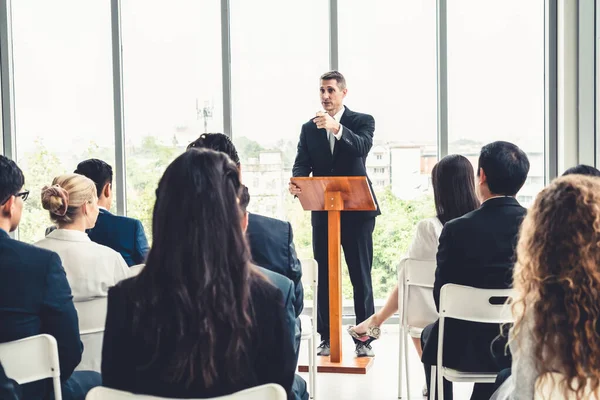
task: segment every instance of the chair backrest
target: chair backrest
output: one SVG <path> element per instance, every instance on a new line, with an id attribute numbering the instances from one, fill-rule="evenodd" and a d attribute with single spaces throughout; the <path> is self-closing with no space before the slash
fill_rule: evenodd
<path id="1" fill-rule="evenodd" d="M 534 400 L 555 400 L 553 399 L 573 400 L 577 399 L 576 392 L 569 389 L 565 397 L 564 389 L 565 385 L 562 374 L 554 372 L 555 373 L 547 373 L 537 378 L 534 396 Z M 600 390 L 597 389 L 595 393 L 591 392 L 589 380 L 583 393 L 583 399 L 596 399 L 600 398 Z"/>
<path id="2" fill-rule="evenodd" d="M 514 297 L 514 293 L 513 289 L 483 289 L 454 284 L 446 284 L 441 288 L 439 313 L 441 318 L 451 318 L 482 323 L 510 323 L 514 320 L 510 307 L 504 304 L 504 299 Z M 490 301 L 495 298 L 503 301 L 500 303 Z"/>
<path id="3" fill-rule="evenodd" d="M 24 384 L 48 378 L 60 378 L 60 373 L 59 358 L 56 339 L 50 335 L 42 334 L 14 341 L 0 344 L 0 362 L 3 366 L 8 377 L 15 380 L 18 384 Z"/>
<path id="4" fill-rule="evenodd" d="M 285 391 L 280 385 L 274 384 L 267 384 L 240 391 L 236 393 L 229 395 L 213 398 L 211 400 L 286 400 L 287 396 Z M 127 392 L 101 387 L 96 387 L 87 393 L 86 400 L 174 400 L 172 399 L 143 395 L 138 395 Z"/>
<path id="5" fill-rule="evenodd" d="M 104 331 L 107 311 L 107 297 L 99 297 L 86 301 L 74 302 L 74 304 L 78 314 L 80 335 L 86 335 Z"/>
<path id="6" fill-rule="evenodd" d="M 438 316 L 433 298 L 433 289 L 435 278 L 435 272 L 437 265 L 435 260 L 426 261 L 413 259 L 403 259 L 399 267 L 399 281 L 404 283 L 402 298 L 399 298 L 399 310 L 401 310 L 401 320 L 404 326 L 423 328 L 429 324 L 435 322 L 438 318 Z"/>
<path id="7" fill-rule="evenodd" d="M 304 285 L 308 285 L 314 289 L 318 284 L 318 265 L 315 259 L 303 259 L 300 260 L 302 269 L 302 276 L 301 280 Z"/>
<path id="8" fill-rule="evenodd" d="M 138 264 L 130 267 L 129 268 L 129 277 L 137 276 L 142 270 L 145 266 L 145 264 Z"/>

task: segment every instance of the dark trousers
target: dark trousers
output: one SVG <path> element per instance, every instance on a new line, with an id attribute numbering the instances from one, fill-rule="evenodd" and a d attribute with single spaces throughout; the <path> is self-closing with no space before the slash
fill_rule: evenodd
<path id="1" fill-rule="evenodd" d="M 102 385 L 102 379 L 100 373 L 93 371 L 74 371 L 67 381 L 62 382 L 61 389 L 63 400 L 85 400 L 86 395 L 92 388 Z M 54 399 L 53 391 L 49 397 L 50 400 Z"/>
<path id="2" fill-rule="evenodd" d="M 372 236 L 375 225 L 375 217 L 357 221 L 347 219 L 343 214 L 341 225 L 341 242 L 349 272 L 350 279 L 353 287 L 354 295 L 354 306 L 357 324 L 365 320 L 374 313 L 374 305 L 371 272 L 373 257 L 373 243 Z M 328 265 L 328 228 L 326 224 L 313 226 L 312 235 L 314 256 L 318 264 L 318 315 L 317 328 L 322 340 L 329 339 L 330 333 Z"/>
<path id="3" fill-rule="evenodd" d="M 488 384 L 476 383 L 475 382 L 470 400 L 489 400 L 496 388 L 494 384 Z M 435 324 L 431 324 L 425 327 L 421 335 L 421 342 L 422 348 L 424 348 L 428 340 L 439 340 L 436 334 L 432 335 Z M 452 383 L 445 379 L 443 380 L 444 400 L 453 400 L 453 394 Z M 431 390 L 430 384 L 431 380 L 431 365 L 425 363 L 424 366 L 428 391 Z M 440 389 L 436 384 L 436 390 Z M 436 395 L 432 398 L 437 398 L 437 393 Z"/>

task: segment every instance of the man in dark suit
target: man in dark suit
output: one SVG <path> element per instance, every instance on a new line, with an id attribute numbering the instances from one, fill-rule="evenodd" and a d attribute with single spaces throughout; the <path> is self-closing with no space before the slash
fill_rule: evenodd
<path id="1" fill-rule="evenodd" d="M 71 290 L 59 257 L 56 253 L 14 240 L 8 234 L 16 229 L 20 221 L 23 204 L 29 192 L 23 190 L 24 178 L 22 172 L 14 162 L 0 155 L 0 343 L 12 341 L 44 333 L 52 335 L 57 341 L 59 354 L 63 399 L 84 399 L 87 392 L 93 387 L 101 384 L 100 374 L 89 371 L 72 372 L 80 362 L 83 349 L 80 339 L 77 313 L 73 304 Z M 49 398 L 53 392 L 51 381 L 45 380 L 22 385 L 23 397 L 27 399 L 40 399 Z"/>
<path id="2" fill-rule="evenodd" d="M 113 174 L 112 167 L 102 160 L 94 159 L 89 159 L 79 163 L 74 173 L 83 175 L 94 181 L 97 189 L 99 213 L 95 226 L 87 232 L 92 241 L 107 246 L 120 253 L 129 267 L 131 266 L 144 263 L 149 249 L 148 242 L 142 224 L 139 220 L 123 216 L 113 215 L 110 211 L 112 200 L 112 184 Z"/>
<path id="3" fill-rule="evenodd" d="M 322 75 L 320 83 L 321 103 L 326 112 L 318 112 L 317 116 L 302 126 L 293 172 L 293 177 L 322 176 L 367 176 L 366 165 L 366 158 L 372 146 L 375 124 L 373 116 L 352 111 L 343 105 L 343 100 L 347 93 L 346 82 L 342 74 L 335 70 Z M 357 324 L 365 320 L 374 313 L 374 306 L 371 273 L 373 254 L 372 234 L 375 226 L 375 217 L 381 213 L 377 210 L 367 212 L 342 212 L 341 221 L 341 242 L 354 291 L 354 306 Z M 319 347 L 319 355 L 330 356 L 329 288 L 328 281 L 328 221 L 326 212 L 312 212 L 313 233 L 312 238 L 314 256 L 319 265 L 318 312 L 318 328 L 322 341 Z M 369 343 L 365 343 L 355 340 L 357 357 L 374 355 Z M 290 193 L 297 195 L 301 193 L 298 187 L 290 183 Z"/>
<path id="4" fill-rule="evenodd" d="M 512 272 L 515 259 L 515 251 L 520 225 L 526 213 L 526 209 L 520 206 L 515 197 L 527 178 L 529 162 L 524 152 L 515 145 L 507 142 L 494 142 L 483 147 L 479 157 L 477 191 L 482 204 L 480 208 L 447 223 L 444 227 L 439 240 L 436 275 L 434 287 L 434 299 L 439 311 L 440 291 L 443 285 L 451 283 L 481 288 L 508 288 L 512 286 Z M 444 364 L 448 367 L 465 371 L 495 372 L 507 366 L 506 361 L 494 358 L 489 348 L 500 332 L 499 325 L 448 320 L 445 327 Z M 437 365 L 438 322 L 426 327 L 422 334 L 423 355 L 428 385 L 431 365 Z M 475 384 L 471 399 L 489 399 L 494 389 L 494 384 Z M 452 400 L 452 384 L 444 380 L 444 398 Z"/>
<path id="5" fill-rule="evenodd" d="M 0 399 L 7 400 L 22 400 L 22 394 L 20 386 L 13 380 L 7 377 L 5 373 L 4 369 L 0 363 Z"/>

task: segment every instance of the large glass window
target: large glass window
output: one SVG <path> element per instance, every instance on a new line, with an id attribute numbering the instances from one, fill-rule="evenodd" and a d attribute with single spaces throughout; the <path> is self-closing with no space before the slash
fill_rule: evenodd
<path id="1" fill-rule="evenodd" d="M 298 202 L 293 200 L 287 191 L 301 126 L 320 110 L 319 91 L 319 76 L 328 70 L 329 60 L 329 3 L 325 0 L 282 1 L 278 0 L 231 0 L 232 97 L 233 139 L 242 160 L 242 178 L 251 193 L 250 211 L 292 221 L 295 232 L 295 242 L 300 255 L 304 257 L 312 257 L 310 215 L 302 210 Z"/>
<path id="2" fill-rule="evenodd" d="M 83 1 L 75 0 L 61 0 L 49 2 L 44 0 L 22 0 L 12 2 L 16 140 L 17 160 L 25 175 L 25 187 L 32 192 L 25 206 L 19 233 L 20 240 L 32 242 L 43 238 L 45 229 L 51 223 L 48 214 L 41 206 L 40 193 L 42 186 L 50 184 L 55 176 L 74 171 L 79 161 L 90 157 L 100 158 L 112 164 L 114 160 L 114 141 L 112 83 L 110 2 L 96 0 Z"/>
<path id="3" fill-rule="evenodd" d="M 166 2 L 157 0 L 122 0 L 123 80 L 127 178 L 127 214 L 143 221 L 147 235 L 151 237 L 151 218 L 157 184 L 166 167 L 175 157 L 183 152 L 188 144 L 204 132 L 221 132 L 223 127 L 221 64 L 220 15 L 220 0 L 178 0 Z"/>
<path id="4" fill-rule="evenodd" d="M 511 141 L 521 147 L 528 155 L 531 165 L 528 180 L 517 197 L 526 206 L 530 204 L 537 193 L 544 185 L 544 0 L 526 1 L 512 0 L 500 2 L 484 0 L 454 0 L 448 2 L 448 95 L 449 153 L 459 153 L 468 156 L 476 167 L 479 151 L 484 144 L 497 140 Z"/>
<path id="5" fill-rule="evenodd" d="M 433 204 L 430 181 L 431 169 L 437 160 L 436 83 L 436 5 L 434 0 L 403 2 L 391 0 L 339 0 L 339 66 L 347 80 L 348 92 L 345 103 L 350 109 L 374 115 L 376 126 L 373 147 L 367 160 L 367 166 L 383 215 L 377 219 L 374 237 L 373 285 L 376 298 L 383 299 L 397 282 L 396 269 L 398 261 L 410 243 L 416 222 L 421 219 L 433 216 Z M 346 275 L 343 283 L 345 298 L 351 298 L 352 290 Z"/>

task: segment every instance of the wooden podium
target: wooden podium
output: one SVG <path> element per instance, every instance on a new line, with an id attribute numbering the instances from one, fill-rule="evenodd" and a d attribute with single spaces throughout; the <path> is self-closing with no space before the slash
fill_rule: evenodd
<path id="1" fill-rule="evenodd" d="M 372 364 L 373 357 L 343 357 L 341 345 L 342 336 L 341 263 L 341 242 L 340 221 L 341 211 L 371 211 L 376 210 L 376 205 L 366 177 L 362 176 L 355 177 L 292 177 L 290 181 L 303 191 L 298 197 L 304 210 L 309 211 L 328 211 L 328 261 L 330 328 L 330 336 L 331 352 L 329 357 L 317 356 L 318 372 L 365 374 Z M 308 372 L 308 366 L 300 365 L 300 372 Z"/>

